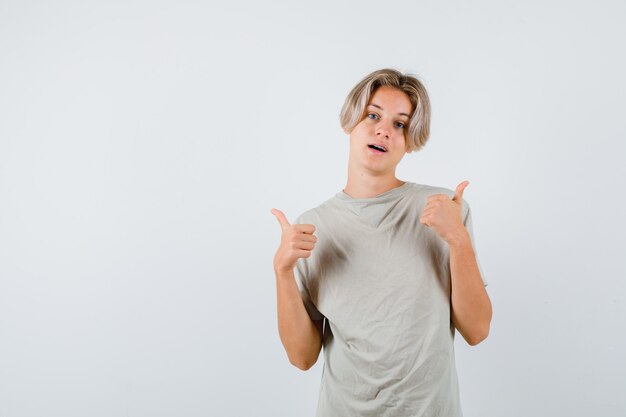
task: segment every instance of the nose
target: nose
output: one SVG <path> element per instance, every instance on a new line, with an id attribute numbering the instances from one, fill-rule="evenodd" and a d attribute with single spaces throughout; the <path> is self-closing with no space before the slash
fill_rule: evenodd
<path id="1" fill-rule="evenodd" d="M 380 138 L 390 138 L 390 128 L 384 123 L 380 123 L 377 128 L 376 131 L 376 136 Z"/>

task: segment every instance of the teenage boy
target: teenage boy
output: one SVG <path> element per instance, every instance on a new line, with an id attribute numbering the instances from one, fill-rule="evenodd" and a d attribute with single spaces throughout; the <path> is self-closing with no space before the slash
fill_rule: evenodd
<path id="1" fill-rule="evenodd" d="M 468 181 L 461 182 L 455 190 L 398 180 L 395 169 L 405 154 L 421 149 L 429 137 L 430 105 L 426 89 L 416 77 L 390 69 L 383 69 L 369 74 L 354 87 L 346 99 L 340 114 L 341 126 L 350 139 L 347 184 L 343 190 L 317 207 L 304 212 L 291 225 L 281 210 L 271 209 L 282 229 L 281 242 L 273 261 L 277 282 L 278 324 L 280 338 L 291 364 L 305 371 L 315 364 L 323 345 L 325 358 L 317 410 L 317 417 L 356 416 L 462 416 L 454 354 L 454 338 L 456 329 L 470 345 L 476 345 L 488 336 L 493 311 L 474 249 L 471 210 L 463 195 Z"/>

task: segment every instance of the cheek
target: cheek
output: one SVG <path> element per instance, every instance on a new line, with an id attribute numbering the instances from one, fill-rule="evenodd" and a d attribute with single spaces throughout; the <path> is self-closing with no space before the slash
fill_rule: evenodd
<path id="1" fill-rule="evenodd" d="M 374 130 L 374 127 L 370 124 L 369 124 L 364 121 L 362 121 L 356 126 L 356 130 L 357 128 L 359 132 L 368 133 Z"/>
<path id="2" fill-rule="evenodd" d="M 357 138 L 368 138 L 374 135 L 374 127 L 366 123 L 362 122 L 358 124 L 354 128 L 353 132 Z"/>
<path id="3" fill-rule="evenodd" d="M 407 140 L 406 135 L 400 135 L 399 139 L 398 137 L 397 146 L 398 150 L 403 156 L 405 152 L 406 154 L 406 150 Z"/>
<path id="4" fill-rule="evenodd" d="M 354 132 L 358 133 L 362 131 L 364 127 L 363 124 L 364 123 L 360 123 L 358 124 L 354 127 L 353 132 Z"/>

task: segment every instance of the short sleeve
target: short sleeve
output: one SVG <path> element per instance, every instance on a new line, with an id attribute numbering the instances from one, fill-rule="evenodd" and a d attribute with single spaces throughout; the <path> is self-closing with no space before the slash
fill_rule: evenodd
<path id="1" fill-rule="evenodd" d="M 296 283 L 299 289 L 300 295 L 311 320 L 320 320 L 325 317 L 318 311 L 311 298 L 307 284 L 309 277 L 308 258 L 299 258 L 294 269 L 294 275 Z M 294 222 L 293 224 L 299 224 L 302 222 L 300 215 Z"/>
<path id="2" fill-rule="evenodd" d="M 488 283 L 483 272 L 479 259 L 478 253 L 476 248 L 476 244 L 474 236 L 472 220 L 472 214 L 471 209 L 468 203 L 464 200 L 466 204 L 467 208 L 467 212 L 464 220 L 464 224 L 469 234 L 474 252 L 481 277 L 483 281 L 485 288 L 488 284 Z"/>

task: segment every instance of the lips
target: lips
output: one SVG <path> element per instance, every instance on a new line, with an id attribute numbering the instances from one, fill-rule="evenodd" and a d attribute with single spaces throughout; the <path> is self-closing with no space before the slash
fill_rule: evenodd
<path id="1" fill-rule="evenodd" d="M 386 146 L 380 143 L 371 143 L 373 144 L 368 144 L 368 146 L 369 148 L 384 152 L 387 152 L 387 150 Z"/>

